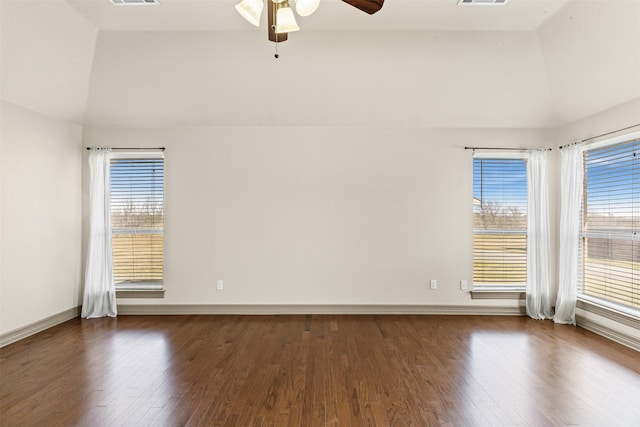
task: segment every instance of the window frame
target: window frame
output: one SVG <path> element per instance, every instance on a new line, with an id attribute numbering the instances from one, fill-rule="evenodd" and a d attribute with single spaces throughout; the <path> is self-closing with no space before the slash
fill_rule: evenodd
<path id="1" fill-rule="evenodd" d="M 123 149 L 116 152 L 112 151 L 110 159 L 110 179 L 112 179 L 113 165 L 112 160 L 129 159 L 162 159 L 163 166 L 162 187 L 162 210 L 163 214 L 162 229 L 162 280 L 149 287 L 115 285 L 116 287 L 116 296 L 119 298 L 163 298 L 165 290 L 165 223 L 164 216 L 166 201 L 165 194 L 166 180 L 166 176 L 164 172 L 166 169 L 166 162 L 164 150 L 129 150 Z M 116 233 L 113 228 L 113 217 L 110 217 L 112 225 L 111 238 L 116 234 L 127 234 L 122 232 Z M 112 249 L 112 255 L 113 263 L 115 266 L 115 255 Z"/>
<path id="2" fill-rule="evenodd" d="M 471 295 L 472 299 L 524 299 L 524 292 L 526 288 L 526 274 L 524 284 L 516 284 L 512 285 L 504 284 L 477 284 L 473 280 Z M 525 151 L 486 151 L 484 152 L 476 152 L 473 156 L 473 163 L 476 159 L 497 160 L 523 160 L 525 164 L 525 178 L 528 182 L 528 165 L 529 153 Z M 528 226 L 529 208 L 528 203 L 529 189 L 527 181 L 526 193 L 527 205 L 526 216 L 527 214 L 527 225 L 524 232 L 525 237 L 528 242 Z M 472 243 L 472 250 L 473 254 L 472 261 L 473 265 L 472 272 L 475 277 L 475 243 Z M 525 275 L 526 273 L 526 262 L 528 254 L 528 248 L 525 243 Z M 474 239 L 478 231 L 475 227 L 475 220 L 472 235 Z M 473 179 L 472 184 L 476 182 Z"/>
<path id="3" fill-rule="evenodd" d="M 578 302 L 582 302 L 582 307 L 596 307 L 601 312 L 608 311 L 613 314 L 618 313 L 623 316 L 630 316 L 635 319 L 640 319 L 640 308 L 635 308 L 599 297 L 587 294 L 583 292 L 585 273 L 585 263 L 587 247 L 585 243 L 586 239 L 596 237 L 608 240 L 618 240 L 618 233 L 611 233 L 613 237 L 606 237 L 601 233 L 595 233 L 585 229 L 585 224 L 587 220 L 587 216 L 585 210 L 587 207 L 587 161 L 586 156 L 587 152 L 626 143 L 634 143 L 640 139 L 640 131 L 621 135 L 611 138 L 601 140 L 582 147 L 584 176 L 582 192 L 583 201 L 580 216 L 580 238 L 578 274 L 578 283 L 576 295 Z M 629 240 L 634 238 L 630 236 L 621 240 Z M 637 187 L 640 189 L 640 182 Z"/>

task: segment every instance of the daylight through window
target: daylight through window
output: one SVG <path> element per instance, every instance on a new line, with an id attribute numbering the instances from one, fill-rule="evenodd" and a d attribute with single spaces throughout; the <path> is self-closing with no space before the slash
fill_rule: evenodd
<path id="1" fill-rule="evenodd" d="M 473 270 L 474 288 L 491 287 L 524 288 L 526 284 L 527 239 L 527 181 L 526 160 L 522 158 L 474 158 L 473 169 L 473 209 L 474 225 Z"/>
<path id="2" fill-rule="evenodd" d="M 161 153 L 131 154 L 118 153 L 114 155 L 111 161 L 111 213 L 114 281 L 117 289 L 163 289 L 164 227 L 164 160 Z"/>
<path id="3" fill-rule="evenodd" d="M 607 303 L 640 310 L 640 138 L 622 143 L 588 150 L 584 154 L 584 193 L 582 247 L 582 279 L 578 290 L 582 295 Z"/>

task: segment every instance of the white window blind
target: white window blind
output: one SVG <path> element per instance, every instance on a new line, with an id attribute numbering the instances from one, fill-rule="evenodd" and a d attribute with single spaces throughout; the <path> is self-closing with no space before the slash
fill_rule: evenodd
<path id="1" fill-rule="evenodd" d="M 115 156 L 111 161 L 111 206 L 113 267 L 116 289 L 163 289 L 164 230 L 164 159 L 159 156 L 146 157 L 142 154 L 130 155 Z"/>
<path id="2" fill-rule="evenodd" d="M 582 278 L 578 291 L 582 294 L 607 303 L 617 304 L 634 309 L 640 309 L 640 220 L 640 139 L 584 151 L 585 176 L 582 242 L 583 246 L 582 269 Z"/>
<path id="3" fill-rule="evenodd" d="M 526 286 L 527 234 L 527 181 L 526 160 L 522 158 L 474 158 L 473 169 L 473 207 L 474 225 L 473 270 L 474 287 L 507 287 L 522 288 Z"/>

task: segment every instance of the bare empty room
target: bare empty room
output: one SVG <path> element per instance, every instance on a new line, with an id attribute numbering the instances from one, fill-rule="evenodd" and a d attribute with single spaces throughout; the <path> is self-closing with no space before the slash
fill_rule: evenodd
<path id="1" fill-rule="evenodd" d="M 639 426 L 640 419 L 640 0 L 0 0 L 0 426 Z"/>

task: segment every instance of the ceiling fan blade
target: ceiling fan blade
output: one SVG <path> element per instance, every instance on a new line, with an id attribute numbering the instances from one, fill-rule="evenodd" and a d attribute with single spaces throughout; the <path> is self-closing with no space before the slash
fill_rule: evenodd
<path id="1" fill-rule="evenodd" d="M 345 2 L 369 14 L 373 14 L 379 11 L 382 7 L 384 3 L 384 0 L 342 0 Z"/>

